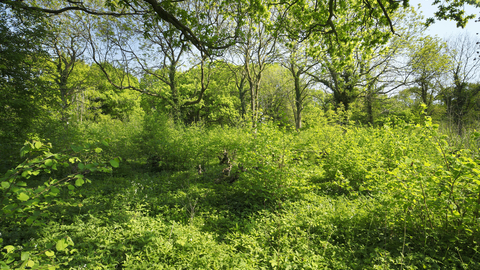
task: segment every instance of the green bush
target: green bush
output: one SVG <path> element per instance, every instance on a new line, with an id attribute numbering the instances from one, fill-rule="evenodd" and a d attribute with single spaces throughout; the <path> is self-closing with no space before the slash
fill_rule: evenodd
<path id="1" fill-rule="evenodd" d="M 54 206 L 69 204 L 68 198 L 60 197 L 61 193 L 66 193 L 70 196 L 75 196 L 77 188 L 91 181 L 84 175 L 95 172 L 111 172 L 111 166 L 118 167 L 119 163 L 119 158 L 110 161 L 110 166 L 106 163 L 96 160 L 95 156 L 103 150 L 96 145 L 80 146 L 72 146 L 72 150 L 64 153 L 51 153 L 52 145 L 38 141 L 26 142 L 20 153 L 25 160 L 15 168 L 8 171 L 0 180 L 0 192 L 1 196 L 0 207 L 1 231 L 9 231 L 13 228 L 23 228 L 48 226 Z M 56 263 L 56 255 L 51 244 L 40 250 L 34 246 L 20 242 L 16 239 L 10 239 L 4 242 L 4 238 L 0 238 L 0 246 L 2 251 L 0 255 L 2 269 L 32 267 L 36 269 L 42 265 L 52 270 L 61 265 Z M 66 236 L 55 240 L 55 247 L 57 251 L 67 255 L 74 251 L 67 247 L 74 245 L 70 237 Z M 58 179 L 50 177 L 46 179 L 43 175 L 50 175 L 63 167 L 68 167 L 72 169 L 70 173 Z"/>

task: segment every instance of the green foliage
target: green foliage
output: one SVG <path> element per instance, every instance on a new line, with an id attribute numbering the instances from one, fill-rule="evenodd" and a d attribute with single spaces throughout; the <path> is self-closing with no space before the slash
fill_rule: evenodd
<path id="1" fill-rule="evenodd" d="M 46 22 L 39 14 L 26 13 L 10 9 L 7 5 L 0 3 L 0 42 L 1 46 L 0 53 L 0 173 L 4 172 L 19 161 L 13 154 L 22 144 L 35 131 L 36 121 L 46 114 L 39 107 L 44 104 L 47 94 L 40 94 L 41 90 L 45 91 L 46 84 L 39 78 L 43 70 L 46 53 L 42 47 L 42 42 L 48 33 L 45 29 Z"/>
<path id="2" fill-rule="evenodd" d="M 448 143 L 448 138 L 437 133 L 436 128 L 428 122 L 424 129 L 425 135 L 423 139 L 424 143 L 437 150 L 437 160 L 410 156 L 398 163 L 398 167 L 388 172 L 385 190 L 391 191 L 396 207 L 392 205 L 392 209 L 403 209 L 404 214 L 421 221 L 413 226 L 430 233 L 436 231 L 440 240 L 449 241 L 454 245 L 460 245 L 465 244 L 479 236 L 480 232 L 477 227 L 480 204 L 478 195 L 480 191 L 479 186 L 480 166 L 477 160 L 478 148 L 474 153 L 467 149 L 456 149 Z M 480 135 L 474 132 L 475 140 Z"/>
<path id="3" fill-rule="evenodd" d="M 426 104 L 430 115 L 431 111 L 430 108 L 437 97 L 437 95 L 441 86 L 440 82 L 442 77 L 452 65 L 452 58 L 445 52 L 446 44 L 437 37 L 435 38 L 428 36 L 424 37 L 420 37 L 414 42 L 409 43 L 408 60 L 408 72 L 412 73 L 413 81 L 415 86 L 409 89 L 409 92 L 421 103 Z"/>
<path id="4" fill-rule="evenodd" d="M 129 116 L 129 121 L 122 121 L 108 117 L 101 118 L 96 122 L 90 122 L 88 121 L 78 125 L 75 130 L 81 136 L 73 137 L 72 140 L 78 144 L 93 143 L 100 141 L 108 142 L 107 145 L 102 146 L 103 151 L 97 155 L 104 160 L 112 159 L 116 157 L 120 157 L 125 161 L 130 161 L 139 159 L 140 155 L 137 142 L 142 131 L 142 124 L 143 120 L 141 116 L 134 114 Z"/>
<path id="5" fill-rule="evenodd" d="M 412 45 L 408 39 L 392 40 L 391 19 L 399 18 L 400 1 L 318 1 L 316 8 L 304 1 L 273 3 L 240 0 L 195 2 L 188 6 L 176 1 L 162 1 L 160 10 L 140 1 L 106 1 L 104 7 L 110 12 L 146 11 L 137 26 L 144 23 L 144 38 L 151 40 L 156 25 L 162 25 L 158 46 L 170 44 L 171 52 L 138 64 L 158 63 L 158 70 L 138 82 L 131 67 L 119 68 L 108 62 L 101 63 L 112 82 L 96 67 L 77 61 L 66 82 L 54 86 L 62 77 L 46 75 L 51 68 L 43 62 L 47 57 L 42 50 L 43 20 L 4 6 L 16 7 L 28 3 L 19 1 L 1 4 L 0 37 L 0 134 L 1 170 L 12 163 L 18 141 L 47 137 L 60 151 L 53 149 L 51 144 L 38 140 L 27 142 L 20 152 L 25 161 L 0 178 L 0 268 L 67 269 L 363 269 L 479 269 L 480 162 L 478 143 L 480 135 L 475 131 L 463 142 L 441 134 L 424 113 L 427 103 L 432 114 L 444 108 L 434 102 L 437 87 L 434 83 L 449 64 L 440 41 L 427 37 Z M 194 66 L 187 71 L 179 70 L 181 57 L 174 61 L 175 48 L 190 49 L 192 44 L 205 53 L 220 52 L 232 42 L 244 40 L 247 20 L 265 29 L 297 41 L 308 53 L 328 62 L 324 67 L 328 75 L 316 79 L 332 90 L 331 96 L 313 91 L 296 105 L 291 96 L 292 84 L 281 67 L 272 63 L 257 80 L 261 96 L 254 99 L 255 126 L 244 119 L 247 85 L 232 80 L 232 70 L 239 66 L 202 62 L 204 70 Z M 416 77 L 418 87 L 406 90 L 384 105 L 379 93 L 390 86 L 375 85 L 376 75 L 363 73 L 374 66 L 373 48 L 391 41 L 378 54 L 387 56 L 396 48 L 409 47 L 410 70 Z M 115 25 L 103 18 L 98 33 L 109 37 L 103 45 L 121 44 L 126 46 L 130 40 L 110 36 L 116 34 L 134 35 L 130 17 Z M 461 1 L 451 1 L 436 15 L 463 22 L 465 18 L 456 8 Z M 356 98 L 369 94 L 378 101 L 369 104 L 378 121 L 374 122 Z M 104 52 L 121 53 L 122 61 L 129 59 L 128 48 L 98 48 L 98 56 Z M 39 2 L 33 4 L 57 9 L 62 2 Z M 102 10 L 102 5 L 83 3 L 79 8 Z M 290 127 L 303 111 L 303 128 L 297 120 L 297 132 Z M 414 21 L 401 31 L 416 31 L 417 26 Z M 369 122 L 369 127 L 354 125 L 354 121 Z M 163 9 L 169 15 L 167 20 L 156 12 Z M 136 93 L 118 89 L 124 86 L 135 88 Z M 471 85 L 469 99 L 478 90 Z M 112 171 L 125 161 L 124 169 Z M 254 61 L 243 67 L 257 67 Z M 67 53 L 55 52 L 59 58 Z"/>
<path id="6" fill-rule="evenodd" d="M 141 94 L 135 91 L 127 90 L 119 90 L 110 83 L 97 66 L 86 67 L 80 64 L 76 71 L 80 73 L 78 76 L 85 76 L 78 79 L 85 81 L 86 88 L 77 94 L 76 99 L 76 109 L 72 112 L 74 121 L 81 122 L 87 120 L 100 121 L 104 118 L 109 118 L 123 120 L 128 120 L 130 116 L 140 115 L 144 114 L 140 107 L 140 98 Z M 130 75 L 125 75 L 122 70 L 113 67 L 112 65 L 104 64 L 104 68 L 109 72 L 110 79 L 117 85 L 122 85 L 124 79 L 136 87 L 137 79 Z M 82 72 L 81 68 L 85 68 L 87 70 Z"/>
<path id="7" fill-rule="evenodd" d="M 300 132 L 279 128 L 275 123 L 263 121 L 254 129 L 247 123 L 245 128 L 212 127 L 175 125 L 167 116 L 151 115 L 142 122 L 121 123 L 109 121 L 85 128 L 92 138 L 110 138 L 109 145 L 71 148 L 77 155 L 50 157 L 44 143 L 28 143 L 23 151 L 39 170 L 19 167 L 15 182 L 2 181 L 2 191 L 16 183 L 18 190 L 7 198 L 23 209 L 13 214 L 26 216 L 2 226 L 2 258 L 10 267 L 30 263 L 61 268 L 142 268 L 169 269 L 174 268 L 283 269 L 288 267 L 300 269 L 361 269 L 478 268 L 478 213 L 479 175 L 477 133 L 473 133 L 471 149 L 455 149 L 446 136 L 440 135 L 429 118 L 424 118 L 422 125 L 410 124 L 394 117 L 381 128 L 353 126 L 346 115 L 330 113 Z M 122 152 L 128 156 L 132 170 L 105 176 L 91 173 L 91 184 L 76 188 L 79 173 L 72 173 L 64 184 L 57 182 L 58 193 L 51 187 L 42 199 L 51 203 L 25 206 L 34 199 L 31 190 L 50 187 L 40 183 L 44 179 L 34 171 L 58 168 L 74 156 L 81 160 L 77 169 L 85 168 L 88 163 L 117 166 L 119 159 L 105 163 L 96 161 Z M 157 171 L 148 171 L 132 162 L 145 162 L 149 154 L 160 156 Z M 226 152 L 231 160 L 227 163 L 219 163 L 219 156 Z M 29 218 L 41 209 L 49 215 Z M 229 177 L 224 173 L 231 164 Z M 33 218 L 30 227 L 24 223 Z M 19 185 L 21 179 L 27 186 Z"/>
<path id="8" fill-rule="evenodd" d="M 263 97 L 260 102 L 260 106 L 264 115 L 269 117 L 280 125 L 285 126 L 291 125 L 294 126 L 295 122 L 292 107 L 294 92 L 294 87 L 293 80 L 287 69 L 277 64 L 267 67 L 263 73 L 262 78 L 262 82 L 259 91 L 260 91 L 259 95 Z"/>
<path id="9" fill-rule="evenodd" d="M 85 175 L 89 173 L 102 172 L 111 172 L 111 167 L 104 163 L 96 160 L 96 155 L 103 150 L 97 145 L 72 146 L 70 151 L 63 153 L 51 153 L 52 145 L 41 141 L 26 142 L 20 153 L 25 160 L 15 168 L 8 171 L 0 180 L 0 190 L 2 198 L 0 202 L 0 218 L 2 222 L 1 229 L 16 227 L 18 228 L 47 226 L 52 213 L 52 209 L 61 205 L 68 205 L 71 201 L 61 194 L 66 194 L 70 197 L 77 195 L 77 189 L 85 183 L 92 183 Z M 50 269 L 57 269 L 63 263 L 56 263 L 56 255 L 51 244 L 40 251 L 34 246 L 20 242 L 6 243 L 0 237 L 2 268 L 24 269 L 24 267 L 30 267 L 36 269 L 43 267 Z M 67 236 L 55 240 L 55 247 L 57 252 L 71 254 L 75 251 L 67 248 L 74 245 L 72 239 Z M 58 179 L 53 176 L 55 171 L 62 171 L 62 167 L 71 170 L 69 174 Z M 118 167 L 120 160 L 116 158 L 109 162 L 112 167 Z M 51 175 L 46 181 L 42 175 Z"/>

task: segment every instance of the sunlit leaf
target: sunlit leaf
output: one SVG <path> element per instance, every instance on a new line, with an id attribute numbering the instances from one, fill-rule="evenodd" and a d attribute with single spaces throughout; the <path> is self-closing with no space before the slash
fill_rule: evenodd
<path id="1" fill-rule="evenodd" d="M 5 181 L 1 183 L 2 188 L 7 189 L 10 187 L 10 183 L 6 181 Z"/>
<path id="2" fill-rule="evenodd" d="M 20 151 L 20 156 L 23 157 L 28 153 L 30 152 L 31 148 L 30 144 L 27 144 L 23 146 Z"/>
<path id="3" fill-rule="evenodd" d="M 43 145 L 40 141 L 37 141 L 37 143 L 36 141 L 34 145 L 36 149 L 40 149 Z"/>
<path id="4" fill-rule="evenodd" d="M 21 260 L 24 261 L 29 259 L 30 255 L 28 252 L 21 252 Z"/>
<path id="5" fill-rule="evenodd" d="M 45 255 L 49 257 L 53 257 L 54 256 L 54 252 L 49 250 L 50 251 L 46 251 L 45 254 Z"/>
<path id="6" fill-rule="evenodd" d="M 15 249 L 15 247 L 11 245 L 7 245 L 9 246 L 5 246 L 4 249 L 8 252 L 6 253 L 10 253 L 14 251 Z"/>
<path id="7" fill-rule="evenodd" d="M 58 242 L 57 240 L 56 247 L 57 251 L 63 251 L 68 245 L 63 237 L 62 240 L 61 238 Z"/>
<path id="8" fill-rule="evenodd" d="M 53 165 L 53 160 L 52 159 L 48 159 L 46 160 L 45 161 L 45 165 L 49 167 Z"/>
<path id="9" fill-rule="evenodd" d="M 30 268 L 34 266 L 35 264 L 36 263 L 32 260 L 29 260 L 26 265 L 26 267 L 30 267 Z"/>
<path id="10" fill-rule="evenodd" d="M 81 178 L 80 178 L 76 180 L 75 183 L 76 186 L 82 186 L 84 184 L 84 180 Z"/>
<path id="11" fill-rule="evenodd" d="M 24 193 L 20 193 L 18 196 L 18 199 L 21 201 L 26 201 L 30 198 L 29 197 L 28 195 Z"/>

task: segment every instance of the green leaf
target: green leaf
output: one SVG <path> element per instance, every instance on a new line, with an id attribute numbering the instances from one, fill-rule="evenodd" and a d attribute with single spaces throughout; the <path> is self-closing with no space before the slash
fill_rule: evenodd
<path id="1" fill-rule="evenodd" d="M 34 223 L 33 222 L 37 219 L 37 217 L 31 216 L 28 218 L 27 218 L 26 222 L 25 220 L 26 225 L 30 225 Z"/>
<path id="2" fill-rule="evenodd" d="M 31 151 L 31 147 L 29 143 L 25 144 L 21 149 L 20 152 L 20 156 L 23 157 L 28 153 Z"/>
<path id="3" fill-rule="evenodd" d="M 67 235 L 66 240 L 67 245 L 74 246 L 74 243 L 72 239 L 68 236 Z"/>
<path id="4" fill-rule="evenodd" d="M 37 194 L 43 192 L 45 189 L 45 187 L 41 186 L 40 186 L 33 192 Z"/>
<path id="5" fill-rule="evenodd" d="M 120 159 L 116 158 L 112 160 L 110 160 L 110 163 L 112 167 L 117 168 L 119 167 L 119 160 Z"/>
<path id="6" fill-rule="evenodd" d="M 36 149 L 40 149 L 43 145 L 40 141 L 37 141 L 37 143 L 36 141 L 34 145 Z"/>
<path id="7" fill-rule="evenodd" d="M 69 185 L 67 186 L 69 190 L 73 190 L 76 188 L 72 185 Z"/>
<path id="8" fill-rule="evenodd" d="M 82 178 L 78 178 L 75 183 L 76 186 L 82 186 L 84 184 L 84 180 Z"/>
<path id="9" fill-rule="evenodd" d="M 26 201 L 30 198 L 29 197 L 28 195 L 24 193 L 20 193 L 18 196 L 18 199 L 21 201 Z"/>
<path id="10" fill-rule="evenodd" d="M 5 181 L 1 183 L 2 188 L 7 189 L 10 187 L 10 183 L 6 181 Z"/>
<path id="11" fill-rule="evenodd" d="M 22 177 L 26 177 L 30 175 L 31 173 L 31 171 L 29 170 L 22 172 Z"/>
<path id="12" fill-rule="evenodd" d="M 52 159 L 48 159 L 46 160 L 45 161 L 45 165 L 49 167 L 53 165 L 53 160 Z"/>
<path id="13" fill-rule="evenodd" d="M 96 148 L 95 151 L 97 153 L 101 153 L 103 150 L 100 148 Z"/>
<path id="14" fill-rule="evenodd" d="M 57 241 L 56 246 L 57 251 L 63 251 L 68 245 L 65 240 L 66 239 L 59 239 L 61 240 Z"/>
<path id="15" fill-rule="evenodd" d="M 29 260 L 26 265 L 26 267 L 30 267 L 30 268 L 34 266 L 35 264 L 35 262 L 31 260 Z"/>
<path id="16" fill-rule="evenodd" d="M 53 257 L 54 256 L 54 252 L 49 250 L 50 251 L 46 251 L 45 254 L 45 255 L 49 257 Z"/>
<path id="17" fill-rule="evenodd" d="M 9 246 L 5 246 L 4 249 L 6 249 L 7 253 L 10 253 L 14 251 L 15 249 L 15 247 L 11 245 L 7 245 Z"/>
<path id="18" fill-rule="evenodd" d="M 21 252 L 21 260 L 24 261 L 29 259 L 30 254 L 27 252 Z"/>
<path id="19" fill-rule="evenodd" d="M 79 163 L 78 166 L 79 170 L 83 170 L 85 167 L 86 166 L 82 163 Z"/>
<path id="20" fill-rule="evenodd" d="M 50 192 L 51 194 L 55 196 L 59 194 L 60 192 L 60 190 L 56 187 L 52 187 L 51 191 Z"/>

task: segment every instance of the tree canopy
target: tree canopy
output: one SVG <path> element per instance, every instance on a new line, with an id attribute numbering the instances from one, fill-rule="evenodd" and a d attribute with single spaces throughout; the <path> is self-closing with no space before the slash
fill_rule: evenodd
<path id="1" fill-rule="evenodd" d="M 384 41 L 386 35 L 396 33 L 391 17 L 400 7 L 409 7 L 409 0 L 354 0 L 330 0 L 326 1 L 290 0 L 281 1 L 263 0 L 248 1 L 244 0 L 204 0 L 173 1 L 143 0 L 135 1 L 125 0 L 115 1 L 107 0 L 101 3 L 89 0 L 81 1 L 22 1 L 0 0 L 3 3 L 15 9 L 42 12 L 49 14 L 59 14 L 70 11 L 81 11 L 92 15 L 121 17 L 126 16 L 151 17 L 158 22 L 162 21 L 171 25 L 181 33 L 181 39 L 188 40 L 198 49 L 208 54 L 224 49 L 240 41 L 245 34 L 241 29 L 246 23 L 246 18 L 267 22 L 275 34 L 293 36 L 300 40 L 304 40 L 308 38 L 319 38 L 325 35 L 330 36 L 337 41 L 347 42 L 355 41 L 356 37 L 347 34 L 359 28 L 381 29 L 373 33 L 372 42 L 379 42 Z M 444 1 L 434 0 L 432 4 L 438 6 L 438 10 L 435 14 L 436 18 L 442 20 L 454 20 L 458 27 L 464 27 L 469 19 L 473 19 L 473 15 L 466 14 L 462 7 L 466 3 L 479 6 L 479 0 L 452 0 Z M 382 30 L 384 26 L 388 26 L 389 32 Z M 429 19 L 428 23 L 433 23 L 435 19 Z M 152 22 L 145 20 L 147 25 Z"/>

